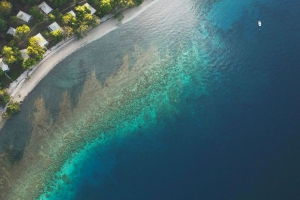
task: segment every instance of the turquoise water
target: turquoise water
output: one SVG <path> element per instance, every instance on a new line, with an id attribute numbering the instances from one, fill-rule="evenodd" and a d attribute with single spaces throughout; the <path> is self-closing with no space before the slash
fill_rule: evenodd
<path id="1" fill-rule="evenodd" d="M 299 128 L 299 71 L 299 34 L 300 26 L 294 20 L 299 18 L 299 3 L 295 1 L 284 3 L 271 0 L 224 1 L 186 0 L 160 0 L 136 18 L 96 41 L 83 47 L 59 63 L 25 100 L 22 106 L 22 112 L 6 124 L 0 133 L 0 150 L 8 153 L 12 164 L 8 167 L 3 163 L 1 184 L 14 186 L 5 194 L 7 199 L 30 198 L 39 199 L 297 199 L 299 182 L 298 154 Z M 258 19 L 262 21 L 263 26 L 259 28 L 257 24 Z"/>

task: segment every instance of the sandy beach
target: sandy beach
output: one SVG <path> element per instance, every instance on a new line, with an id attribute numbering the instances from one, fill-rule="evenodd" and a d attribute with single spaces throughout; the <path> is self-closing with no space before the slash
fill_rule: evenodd
<path id="1" fill-rule="evenodd" d="M 126 23 L 134 18 L 143 12 L 154 3 L 159 0 L 145 0 L 140 6 L 129 9 L 123 12 L 124 18 L 121 22 L 113 18 L 106 21 L 90 31 L 86 36 L 79 40 L 75 38 L 71 38 L 66 41 L 64 41 L 57 45 L 53 48 L 48 50 L 45 54 L 44 59 L 30 71 L 25 71 L 17 80 L 10 84 L 10 86 L 8 90 L 10 95 L 12 96 L 13 101 L 23 101 L 24 99 L 35 87 L 56 65 L 66 57 L 85 45 L 98 39 L 110 32 L 116 29 L 121 25 Z M 105 18 L 100 20 L 102 21 L 106 19 Z"/>
<path id="2" fill-rule="evenodd" d="M 22 74 L 18 78 L 18 79 L 11 83 L 8 89 L 8 91 L 12 98 L 12 101 L 22 102 L 26 97 L 45 76 L 60 62 L 66 57 L 85 45 L 98 39 L 133 19 L 144 11 L 159 0 L 145 0 L 140 6 L 129 9 L 123 12 L 124 17 L 121 22 L 111 16 L 106 16 L 101 19 L 101 24 L 93 29 L 90 30 L 86 36 L 78 40 L 74 37 L 61 42 L 47 51 L 44 56 L 44 58 L 38 65 L 34 66 L 31 70 L 27 70 Z M 0 116 L 0 129 L 5 121 Z"/>

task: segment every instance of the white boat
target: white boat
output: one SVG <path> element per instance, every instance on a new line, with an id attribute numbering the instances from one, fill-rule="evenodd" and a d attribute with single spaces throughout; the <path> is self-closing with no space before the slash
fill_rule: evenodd
<path id="1" fill-rule="evenodd" d="M 258 26 L 261 26 L 262 25 L 261 21 L 258 21 Z"/>

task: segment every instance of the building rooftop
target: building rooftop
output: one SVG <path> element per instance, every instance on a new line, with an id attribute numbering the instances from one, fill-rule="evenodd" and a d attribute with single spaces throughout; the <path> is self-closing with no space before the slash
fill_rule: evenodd
<path id="1" fill-rule="evenodd" d="M 1 69 L 5 72 L 5 71 L 9 71 L 9 69 L 8 65 L 4 63 L 2 58 L 0 58 L 0 65 Z"/>
<path id="2" fill-rule="evenodd" d="M 83 5 L 87 7 L 90 9 L 92 15 L 96 12 L 96 8 L 95 10 L 90 4 L 86 3 Z"/>
<path id="3" fill-rule="evenodd" d="M 41 47 L 44 47 L 48 45 L 49 44 L 47 40 L 39 33 L 33 37 L 36 37 L 38 39 L 37 42 Z"/>
<path id="4" fill-rule="evenodd" d="M 76 15 L 74 11 L 72 10 L 67 13 L 69 13 L 75 17 L 76 17 Z"/>
<path id="5" fill-rule="evenodd" d="M 11 27 L 10 27 L 7 32 L 7 34 L 9 34 L 14 35 L 16 30 L 15 28 Z"/>
<path id="6" fill-rule="evenodd" d="M 48 26 L 48 29 L 51 31 L 59 30 L 63 31 L 63 29 L 56 23 L 58 22 L 54 22 Z"/>
<path id="7" fill-rule="evenodd" d="M 45 14 L 49 14 L 53 9 L 45 2 L 43 2 L 39 5 L 38 6 Z"/>
<path id="8" fill-rule="evenodd" d="M 32 16 L 22 11 L 19 11 L 19 13 L 17 15 L 18 18 L 26 22 L 30 22 L 28 21 L 30 20 Z"/>
<path id="9" fill-rule="evenodd" d="M 21 49 L 23 50 L 20 50 L 22 57 L 25 59 L 29 58 L 29 56 L 26 51 L 28 50 L 24 49 Z"/>

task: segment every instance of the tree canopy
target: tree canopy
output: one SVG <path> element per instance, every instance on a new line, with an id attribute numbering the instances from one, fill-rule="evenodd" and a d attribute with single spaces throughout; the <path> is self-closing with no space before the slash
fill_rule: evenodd
<path id="1" fill-rule="evenodd" d="M 22 61 L 23 59 L 21 53 L 17 47 L 13 46 L 12 47 L 10 46 L 4 46 L 2 50 L 3 60 L 4 63 L 9 64 L 17 63 Z"/>
<path id="2" fill-rule="evenodd" d="M 60 30 L 53 30 L 55 31 L 51 31 L 50 33 L 54 38 L 56 41 L 61 41 L 63 38 L 63 32 Z"/>
<path id="3" fill-rule="evenodd" d="M 11 3 L 5 0 L 4 0 L 0 2 L 0 15 L 5 16 L 9 15 L 11 11 L 12 6 Z"/>
<path id="4" fill-rule="evenodd" d="M 4 105 L 9 102 L 10 98 L 9 93 L 8 95 L 7 89 L 3 89 L 1 90 L 0 91 L 0 105 Z M 2 70 L 0 67 L 0 72 Z"/>
<path id="5" fill-rule="evenodd" d="M 111 4 L 111 1 L 109 0 L 101 0 L 100 3 L 100 10 L 105 13 L 109 12 L 109 10 L 110 12 L 112 8 Z"/>
<path id="6" fill-rule="evenodd" d="M 4 46 L 2 50 L 3 60 L 3 62 L 7 64 L 11 64 L 15 62 L 16 60 L 15 56 L 14 55 L 14 51 L 13 53 L 12 47 Z"/>
<path id="7" fill-rule="evenodd" d="M 0 17 L 0 32 L 2 32 L 6 30 L 7 28 L 7 22 L 3 19 Z"/>
<path id="8" fill-rule="evenodd" d="M 26 50 L 26 52 L 29 56 L 30 58 L 34 58 L 34 60 L 38 62 L 39 61 L 42 59 L 45 52 L 45 48 L 41 47 L 38 43 L 39 38 L 35 37 L 32 37 L 29 41 L 29 45 Z"/>
<path id="9" fill-rule="evenodd" d="M 19 40 L 23 39 L 30 31 L 30 29 L 27 25 L 23 24 L 22 26 L 18 26 L 16 29 L 14 37 L 18 39 Z"/>

